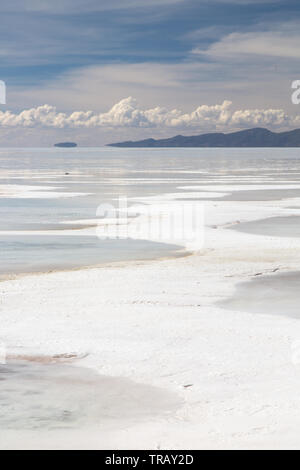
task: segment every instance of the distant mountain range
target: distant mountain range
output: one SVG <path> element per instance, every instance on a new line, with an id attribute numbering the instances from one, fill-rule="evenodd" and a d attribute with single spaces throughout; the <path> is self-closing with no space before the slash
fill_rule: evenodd
<path id="1" fill-rule="evenodd" d="M 139 141 L 131 141 L 109 144 L 109 146 L 120 147 L 145 147 L 149 148 L 156 147 L 300 147 L 300 129 L 286 132 L 275 133 L 263 128 L 254 128 L 237 132 L 227 134 L 221 133 L 213 133 L 191 136 L 184 136 L 180 135 L 170 138 L 156 140 L 151 138 Z"/>

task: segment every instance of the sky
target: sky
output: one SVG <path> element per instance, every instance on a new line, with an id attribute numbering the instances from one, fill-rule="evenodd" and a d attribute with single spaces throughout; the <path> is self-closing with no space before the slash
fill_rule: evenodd
<path id="1" fill-rule="evenodd" d="M 300 0 L 58 0 L 12 0 L 0 3 L 0 79 L 5 81 L 7 89 L 6 105 L 0 103 L 0 146 L 50 146 L 59 141 L 72 140 L 83 146 L 96 146 L 124 140 L 168 137 L 179 134 L 192 135 L 210 132 L 229 132 L 252 127 L 266 127 L 275 131 L 287 130 L 300 127 L 300 106 L 292 103 L 292 82 L 300 78 Z"/>

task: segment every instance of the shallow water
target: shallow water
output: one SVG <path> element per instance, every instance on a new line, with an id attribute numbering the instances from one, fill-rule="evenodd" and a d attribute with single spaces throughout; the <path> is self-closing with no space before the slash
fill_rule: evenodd
<path id="1" fill-rule="evenodd" d="M 125 422 L 127 426 L 134 423 L 175 411 L 181 404 L 180 398 L 173 394 L 152 386 L 136 383 L 128 379 L 97 375 L 93 370 L 61 363 L 51 364 L 18 360 L 20 361 L 10 361 L 4 365 L 0 365 L 0 447 L 4 431 L 53 431 L 61 429 L 74 429 L 92 425 L 104 429 L 119 427 Z M 22 448 L 22 441 L 18 444 Z"/>
<path id="2" fill-rule="evenodd" d="M 235 191 L 230 195 L 222 197 L 222 200 L 227 201 L 270 201 L 283 200 L 289 198 L 296 198 L 300 197 L 300 189 L 266 189 L 264 190 L 255 190 Z"/>
<path id="3" fill-rule="evenodd" d="M 0 235 L 0 278 L 5 278 L 5 275 L 17 274 L 29 272 L 44 272 L 53 270 L 68 269 L 73 269 L 79 266 L 90 266 L 105 263 L 141 260 L 157 259 L 166 256 L 180 256 L 180 247 L 175 245 L 128 239 L 126 240 L 100 240 L 95 236 L 82 236 L 32 235 Z"/>
<path id="4" fill-rule="evenodd" d="M 300 319 L 300 272 L 292 272 L 290 273 L 279 273 L 263 276 L 258 276 L 246 282 L 238 283 L 235 294 L 231 297 L 217 304 L 223 308 L 237 311 L 261 314 L 274 315 L 282 315 Z"/>
<path id="5" fill-rule="evenodd" d="M 189 186 L 211 185 L 211 191 L 218 191 L 219 185 L 228 187 L 228 195 L 219 199 L 226 200 L 272 200 L 300 196 L 300 189 L 268 189 L 268 185 L 295 183 L 300 182 L 300 158 L 298 149 L 120 149 L 114 148 L 54 149 L 0 149 L 0 215 L 1 273 L 29 272 L 33 270 L 78 267 L 90 264 L 91 257 L 94 264 L 119 260 L 142 259 L 154 259 L 161 256 L 173 256 L 176 252 L 173 246 L 145 242 L 95 241 L 92 236 L 90 241 L 77 239 L 64 235 L 64 229 L 80 229 L 79 221 L 87 221 L 95 219 L 98 204 L 109 203 L 115 204 L 120 196 L 129 198 L 129 204 L 135 202 L 132 198 L 152 196 L 169 193 L 178 193 L 181 186 L 187 187 L 179 191 L 185 194 L 184 201 L 188 201 Z M 266 185 L 264 190 L 231 191 L 230 186 L 234 184 L 258 184 Z M 218 200 L 207 193 L 202 200 Z M 41 239 L 38 234 L 42 230 L 49 234 Z M 4 235 L 5 231 L 15 231 L 14 235 Z M 60 240 L 59 235 L 65 236 Z"/>
<path id="6" fill-rule="evenodd" d="M 300 216 L 285 216 L 283 217 L 274 217 L 253 221 L 241 223 L 228 228 L 229 229 L 251 234 L 276 237 L 300 238 Z"/>

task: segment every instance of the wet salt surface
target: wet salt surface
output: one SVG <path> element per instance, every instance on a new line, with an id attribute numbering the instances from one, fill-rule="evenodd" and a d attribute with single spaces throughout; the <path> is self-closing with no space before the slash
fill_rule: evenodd
<path id="1" fill-rule="evenodd" d="M 231 194 L 223 197 L 219 200 L 226 201 L 271 201 L 282 200 L 290 198 L 296 198 L 300 197 L 300 189 L 259 189 L 257 190 L 253 190 L 235 191 Z"/>
<path id="2" fill-rule="evenodd" d="M 282 217 L 272 217 L 264 219 L 237 224 L 228 228 L 228 229 L 251 234 L 269 236 L 299 238 L 300 236 L 300 216 L 284 216 Z"/>
<path id="3" fill-rule="evenodd" d="M 263 201 L 283 199 L 287 197 L 300 197 L 300 189 L 291 186 L 299 183 L 299 149 L 117 149 L 108 147 L 93 149 L 0 149 L 0 185 L 2 189 L 0 196 L 0 231 L 18 231 L 21 238 L 0 237 L 1 251 L 8 254 L 0 256 L 1 271 L 5 274 L 69 268 L 90 265 L 90 259 L 97 264 L 112 262 L 117 258 L 121 261 L 141 259 L 141 245 L 115 242 L 106 244 L 83 242 L 78 249 L 78 242 L 66 237 L 60 242 L 53 230 L 59 231 L 63 236 L 64 229 L 79 229 L 78 220 L 94 220 L 99 204 L 111 204 L 118 207 L 118 198 L 126 196 L 130 205 L 137 198 L 149 198 L 149 204 L 153 197 L 177 193 L 186 202 L 194 200 L 192 188 L 196 186 L 201 195 L 195 200 L 240 201 Z M 154 246 L 149 243 L 142 248 L 148 259 L 173 255 L 173 249 L 164 244 Z M 31 231 L 32 244 L 27 238 L 20 242 L 24 231 Z M 35 231 L 48 231 L 48 237 L 38 239 Z M 243 189 L 237 191 L 236 183 Z M 74 197 L 67 197 L 72 193 Z"/>
<path id="4" fill-rule="evenodd" d="M 6 365 L 0 365 L 0 433 L 4 431 L 41 430 L 76 429 L 90 425 L 105 428 L 118 427 L 121 423 L 128 425 L 164 414 L 174 412 L 180 405 L 180 400 L 174 395 L 161 389 L 146 385 L 136 383 L 127 379 L 99 375 L 92 370 L 65 364 L 46 364 L 24 361 L 11 361 Z"/>
<path id="5" fill-rule="evenodd" d="M 224 301 L 218 302 L 218 305 L 226 309 L 237 311 L 262 314 L 281 315 L 287 316 L 295 318 L 300 318 L 300 272 L 291 272 L 289 273 L 275 274 L 264 276 L 258 276 L 247 282 L 239 283 L 235 295 Z"/>
<path id="6" fill-rule="evenodd" d="M 39 272 L 63 269 L 73 269 L 79 266 L 88 266 L 106 263 L 136 260 L 143 260 L 156 259 L 168 256 L 176 257 L 181 255 L 179 246 L 175 245 L 139 240 L 128 239 L 112 240 L 100 240 L 95 236 L 65 236 L 33 235 L 0 235 L 0 278 L 4 278 L 8 275 L 30 272 Z"/>
<path id="7" fill-rule="evenodd" d="M 246 202 L 265 201 L 271 201 L 282 200 L 290 198 L 300 198 L 300 189 L 261 189 L 245 190 L 241 191 L 237 190 L 236 191 L 232 191 L 228 183 L 228 194 L 224 196 L 222 194 L 218 197 L 214 196 L 214 199 L 221 201 L 235 201 L 237 202 L 242 201 Z M 197 201 L 201 198 L 201 201 L 208 201 L 212 199 L 212 198 L 207 190 L 207 197 L 203 197 L 199 198 L 195 197 L 191 198 L 179 198 L 176 200 L 181 201 L 183 200 L 188 201 Z M 226 191 L 222 186 L 222 192 Z M 216 190 L 219 188 L 216 186 Z"/>

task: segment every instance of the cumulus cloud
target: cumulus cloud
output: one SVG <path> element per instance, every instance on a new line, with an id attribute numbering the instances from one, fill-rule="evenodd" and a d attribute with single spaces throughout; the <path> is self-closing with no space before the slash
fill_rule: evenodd
<path id="1" fill-rule="evenodd" d="M 290 116 L 281 109 L 254 109 L 232 110 L 232 102 L 225 100 L 222 104 L 212 105 L 201 105 L 189 114 L 176 109 L 169 110 L 163 107 L 158 107 L 147 109 L 141 109 L 134 98 L 128 97 L 117 103 L 107 113 L 95 113 L 91 111 L 77 111 L 69 114 L 60 112 L 53 106 L 45 105 L 23 111 L 17 114 L 10 111 L 0 112 L 0 127 L 5 128 L 13 127 L 34 128 L 54 128 L 58 129 L 75 128 L 93 129 L 98 128 L 166 128 L 212 130 L 227 130 L 256 126 L 276 128 L 288 128 L 300 124 L 300 116 Z"/>

